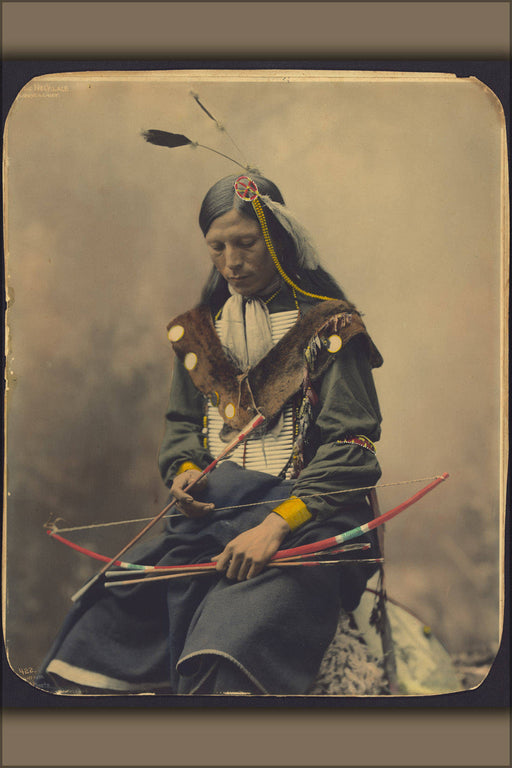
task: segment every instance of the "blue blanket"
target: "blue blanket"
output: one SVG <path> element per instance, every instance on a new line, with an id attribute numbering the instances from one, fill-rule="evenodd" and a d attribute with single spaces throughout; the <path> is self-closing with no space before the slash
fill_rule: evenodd
<path id="1" fill-rule="evenodd" d="M 216 573 L 183 579 L 107 589 L 102 586 L 87 593 L 70 612 L 42 666 L 38 684 L 51 687 L 51 676 L 45 672 L 50 662 L 57 659 L 59 672 L 77 683 L 122 691 L 158 689 L 161 685 L 176 693 L 193 693 L 201 683 L 213 659 L 227 658 L 250 680 L 255 690 L 270 694 L 305 694 L 313 683 L 326 649 L 334 635 L 341 606 L 348 611 L 355 609 L 376 566 L 353 564 L 310 568 L 267 568 L 254 579 L 236 583 Z M 289 496 L 292 483 L 264 473 L 247 470 L 227 460 L 210 475 L 201 500 L 213 501 L 217 510 L 203 518 L 171 517 L 159 534 L 134 546 L 125 557 L 136 563 L 169 565 L 207 561 L 220 553 L 231 539 L 261 522 L 276 504 Z M 282 546 L 288 548 L 326 538 L 371 520 L 371 511 L 366 503 L 357 502 L 340 506 L 336 514 L 327 520 L 307 523 L 288 536 Z M 359 540 L 373 544 L 369 556 L 374 558 L 379 549 L 374 532 Z"/>

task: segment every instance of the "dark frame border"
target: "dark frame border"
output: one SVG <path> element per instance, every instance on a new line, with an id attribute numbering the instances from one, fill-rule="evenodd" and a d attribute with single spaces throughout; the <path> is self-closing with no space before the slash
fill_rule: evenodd
<path id="1" fill-rule="evenodd" d="M 510 493 L 507 489 L 504 552 L 505 598 L 502 636 L 500 648 L 487 678 L 474 690 L 432 696 L 354 697 L 250 697 L 209 697 L 147 696 L 104 696 L 79 698 L 52 695 L 39 690 L 17 676 L 9 666 L 2 637 L 3 707 L 18 708 L 74 709 L 149 708 L 208 709 L 212 708 L 279 709 L 397 708 L 430 709 L 436 707 L 452 708 L 459 707 L 482 708 L 510 707 Z M 269 59 L 245 60 L 232 59 L 203 61 L 198 59 L 163 60 L 159 59 L 36 59 L 9 58 L 2 61 L 2 117 L 4 126 L 11 106 L 20 90 L 33 78 L 49 73 L 91 71 L 193 70 L 206 69 L 238 70 L 245 69 L 355 70 L 360 71 L 449 72 L 461 77 L 475 76 L 491 89 L 500 100 L 505 114 L 510 168 L 510 60 L 497 57 L 471 60 L 455 59 L 336 59 L 291 60 Z"/>

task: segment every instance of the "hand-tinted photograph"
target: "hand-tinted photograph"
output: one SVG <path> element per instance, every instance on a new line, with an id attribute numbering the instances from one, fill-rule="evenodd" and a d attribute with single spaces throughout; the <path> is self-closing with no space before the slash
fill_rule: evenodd
<path id="1" fill-rule="evenodd" d="M 58 697 L 189 696 L 298 697 L 428 697 L 475 689 L 486 679 L 500 645 L 504 586 L 506 298 L 506 132 L 502 106 L 492 91 L 476 78 L 434 72 L 211 71 L 66 73 L 36 77 L 21 89 L 7 119 L 4 156 L 7 313 L 7 348 L 4 632 L 9 665 L 21 679 Z"/>

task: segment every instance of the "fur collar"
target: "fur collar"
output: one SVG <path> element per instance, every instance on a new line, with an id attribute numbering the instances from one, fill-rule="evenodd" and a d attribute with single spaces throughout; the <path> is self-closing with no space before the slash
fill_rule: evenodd
<path id="1" fill-rule="evenodd" d="M 329 350 L 329 337 L 336 333 L 344 347 L 356 335 L 363 334 L 367 339 L 370 362 L 374 368 L 382 365 L 382 358 L 368 335 L 360 315 L 353 305 L 341 300 L 329 300 L 314 305 L 253 368 L 246 372 L 239 371 L 225 353 L 215 329 L 209 308 L 205 305 L 195 308 L 173 319 L 168 326 L 168 334 L 176 354 L 186 367 L 195 386 L 216 405 L 225 423 L 235 430 L 241 430 L 257 412 L 262 412 L 268 421 L 277 416 L 287 402 L 301 387 L 306 377 L 312 381 L 322 375 L 335 356 Z"/>

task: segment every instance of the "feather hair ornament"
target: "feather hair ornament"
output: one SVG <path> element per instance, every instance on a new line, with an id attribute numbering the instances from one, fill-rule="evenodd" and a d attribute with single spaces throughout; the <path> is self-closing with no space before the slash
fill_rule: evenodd
<path id="1" fill-rule="evenodd" d="M 309 234 L 287 207 L 273 200 L 267 195 L 260 195 L 260 199 L 273 214 L 283 228 L 291 237 L 295 245 L 298 262 L 301 267 L 313 270 L 319 267 L 319 262 L 316 250 Z"/>
<path id="2" fill-rule="evenodd" d="M 183 135 L 155 129 L 150 129 L 142 132 L 142 136 L 147 142 L 158 146 L 162 146 L 170 148 L 174 148 L 187 145 L 193 147 L 198 147 L 206 149 L 219 155 L 231 161 L 248 172 L 257 172 L 257 169 L 244 165 L 233 158 L 213 148 L 190 139 Z"/>
<path id="3" fill-rule="evenodd" d="M 257 173 L 261 173 L 258 169 L 246 162 L 244 155 L 232 137 L 226 129 L 202 103 L 197 93 L 190 91 L 190 94 L 201 109 L 215 124 L 218 129 L 226 134 L 244 161 L 243 163 L 224 153 L 211 147 L 192 140 L 182 134 L 178 134 L 156 129 L 145 130 L 142 134 L 143 138 L 148 142 L 156 145 L 171 148 L 187 145 L 193 147 L 199 147 L 215 153 L 231 161 L 248 172 Z"/>
<path id="4" fill-rule="evenodd" d="M 244 160 L 244 168 L 251 169 L 255 173 L 257 169 L 251 167 L 248 163 L 243 153 L 240 148 L 224 125 L 214 117 L 214 116 L 204 105 L 201 101 L 198 94 L 191 90 L 190 94 L 204 113 L 214 122 L 219 131 L 224 132 L 230 140 L 242 159 Z"/>
<path id="5" fill-rule="evenodd" d="M 195 92 L 191 90 L 189 93 L 199 106 L 206 114 L 211 120 L 215 122 L 220 131 L 224 131 L 225 129 L 224 127 L 213 115 L 202 103 L 199 98 L 199 95 Z"/>
<path id="6" fill-rule="evenodd" d="M 195 144 L 191 140 L 182 134 L 177 134 L 159 130 L 153 129 L 146 131 L 142 134 L 146 141 L 153 144 L 172 148 L 182 146 Z"/>
<path id="7" fill-rule="evenodd" d="M 320 266 L 316 250 L 307 231 L 290 211 L 287 207 L 273 200 L 267 195 L 258 195 L 266 208 L 272 212 L 277 220 L 288 234 L 294 243 L 299 265 L 303 268 L 313 270 Z M 246 162 L 242 163 L 232 157 L 209 146 L 193 141 L 182 134 L 177 134 L 153 129 L 144 131 L 142 135 L 147 142 L 160 146 L 172 148 L 188 145 L 194 147 L 201 147 L 217 154 L 229 160 L 242 168 L 248 173 L 256 173 L 261 175 L 260 171 Z M 191 90 L 190 94 L 200 108 L 215 124 L 218 129 L 227 135 L 242 158 L 245 159 L 239 147 L 226 129 L 201 101 L 197 93 Z"/>

